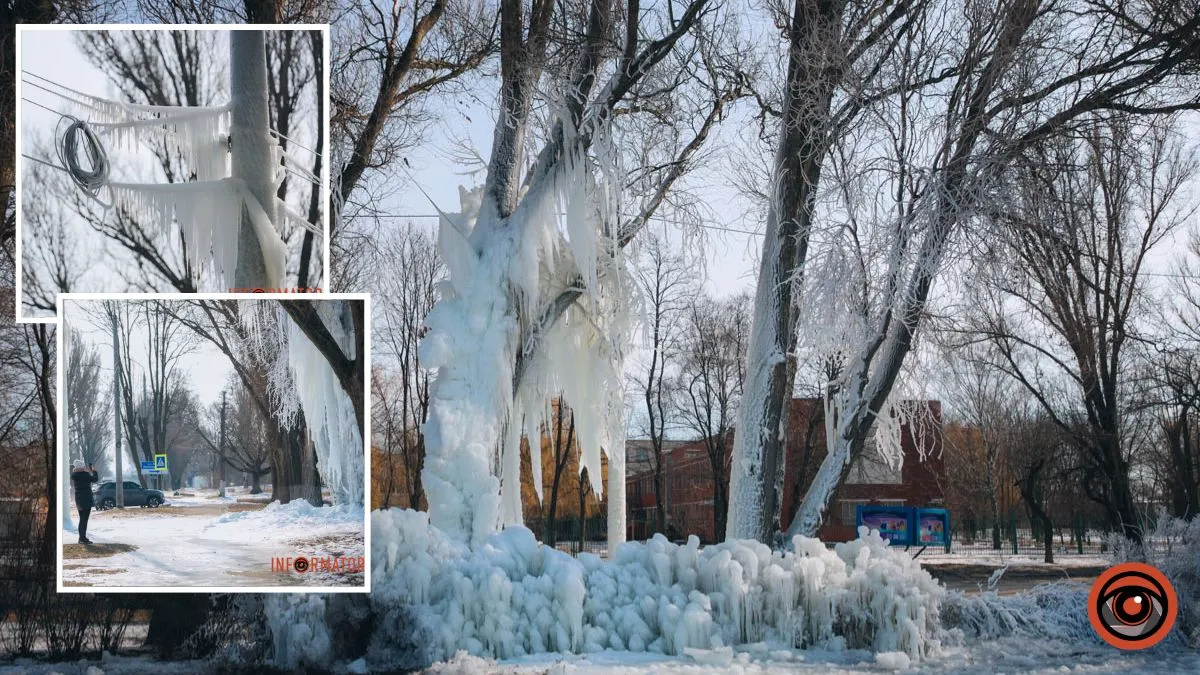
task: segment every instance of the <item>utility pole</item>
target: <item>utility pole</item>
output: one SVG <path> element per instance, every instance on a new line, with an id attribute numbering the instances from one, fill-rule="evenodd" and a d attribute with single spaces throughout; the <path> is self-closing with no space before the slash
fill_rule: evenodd
<path id="1" fill-rule="evenodd" d="M 226 479 L 225 438 L 226 398 L 226 391 L 222 390 L 222 401 L 220 415 L 220 426 L 218 452 L 219 456 L 219 497 L 225 497 Z"/>
<path id="2" fill-rule="evenodd" d="M 115 461 L 115 500 L 117 508 L 123 508 L 123 455 L 121 447 L 120 383 L 121 377 L 121 369 L 119 351 L 119 339 L 117 325 L 117 310 L 114 302 L 110 307 L 113 347 L 113 369 L 114 373 L 113 390 L 114 419 Z"/>
<path id="3" fill-rule="evenodd" d="M 265 33 L 261 30 L 230 30 L 231 75 L 231 173 L 233 178 L 244 181 L 250 193 L 260 204 L 273 225 L 276 220 L 276 191 L 272 178 L 273 143 L 270 135 L 269 122 Z M 270 288 L 263 250 L 248 212 L 244 207 L 238 233 L 238 252 L 234 280 L 236 288 Z"/>

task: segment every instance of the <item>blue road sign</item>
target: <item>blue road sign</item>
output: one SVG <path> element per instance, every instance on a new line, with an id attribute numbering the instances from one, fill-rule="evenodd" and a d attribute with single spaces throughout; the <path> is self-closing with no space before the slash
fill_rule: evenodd
<path id="1" fill-rule="evenodd" d="M 155 463 L 152 461 L 141 461 L 141 470 L 144 472 L 151 472 L 155 470 Z"/>

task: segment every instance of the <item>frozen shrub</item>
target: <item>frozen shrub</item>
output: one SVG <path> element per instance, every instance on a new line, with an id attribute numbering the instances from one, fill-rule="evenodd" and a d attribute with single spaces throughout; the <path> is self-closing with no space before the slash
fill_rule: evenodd
<path id="1" fill-rule="evenodd" d="M 183 642 L 178 655 L 185 658 L 209 659 L 219 666 L 229 668 L 256 666 L 262 664 L 266 658 L 269 639 L 263 611 L 265 598 L 260 594 L 224 594 L 211 596 L 212 607 L 203 625 Z"/>
<path id="2" fill-rule="evenodd" d="M 265 598 L 265 613 L 273 651 L 272 663 L 277 667 L 288 669 L 319 669 L 331 663 L 333 659 L 332 641 L 326 611 L 327 596 L 317 594 L 272 594 Z"/>
<path id="3" fill-rule="evenodd" d="M 1142 561 L 1158 569 L 1166 575 L 1175 591 L 1179 604 L 1175 631 L 1189 646 L 1200 647 L 1200 517 L 1184 521 L 1160 511 L 1154 528 L 1146 534 L 1143 547 L 1134 545 L 1122 537 L 1111 538 L 1114 554 L 1119 561 Z"/>
<path id="4" fill-rule="evenodd" d="M 1026 636 L 1070 642 L 1101 642 L 1090 624 L 1087 614 L 1088 587 L 1057 582 L 1037 586 L 1026 592 L 1003 597 L 992 591 L 972 596 L 957 591 L 948 592 L 942 607 L 942 619 L 946 629 L 960 632 L 963 637 L 991 640 L 1011 636 Z"/>

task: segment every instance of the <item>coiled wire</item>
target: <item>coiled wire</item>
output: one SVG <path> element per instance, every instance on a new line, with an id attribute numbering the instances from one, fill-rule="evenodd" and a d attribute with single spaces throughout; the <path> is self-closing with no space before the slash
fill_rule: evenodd
<path id="1" fill-rule="evenodd" d="M 112 205 L 111 201 L 105 202 L 99 198 L 99 193 L 109 182 L 110 166 L 108 156 L 98 136 L 86 122 L 71 116 L 64 116 L 70 123 L 64 132 L 58 136 L 57 148 L 60 161 L 74 182 L 84 193 L 107 209 Z M 80 157 L 80 145 L 82 141 L 84 157 Z M 87 167 L 82 166 L 82 159 L 86 159 Z"/>

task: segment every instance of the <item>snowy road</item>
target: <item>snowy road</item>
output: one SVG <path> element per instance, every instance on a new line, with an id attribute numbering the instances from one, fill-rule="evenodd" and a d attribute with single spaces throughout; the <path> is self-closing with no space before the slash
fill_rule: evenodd
<path id="1" fill-rule="evenodd" d="M 309 574 L 272 570 L 272 559 L 307 556 L 359 558 L 364 554 L 364 528 L 361 508 L 341 507 L 314 508 L 301 501 L 286 505 L 238 504 L 217 500 L 209 505 L 189 503 L 155 509 L 131 509 L 93 513 L 89 525 L 88 536 L 98 546 L 86 547 L 75 543 L 72 534 L 64 535 L 63 583 L 68 586 L 145 587 L 362 585 L 362 574 Z"/>

